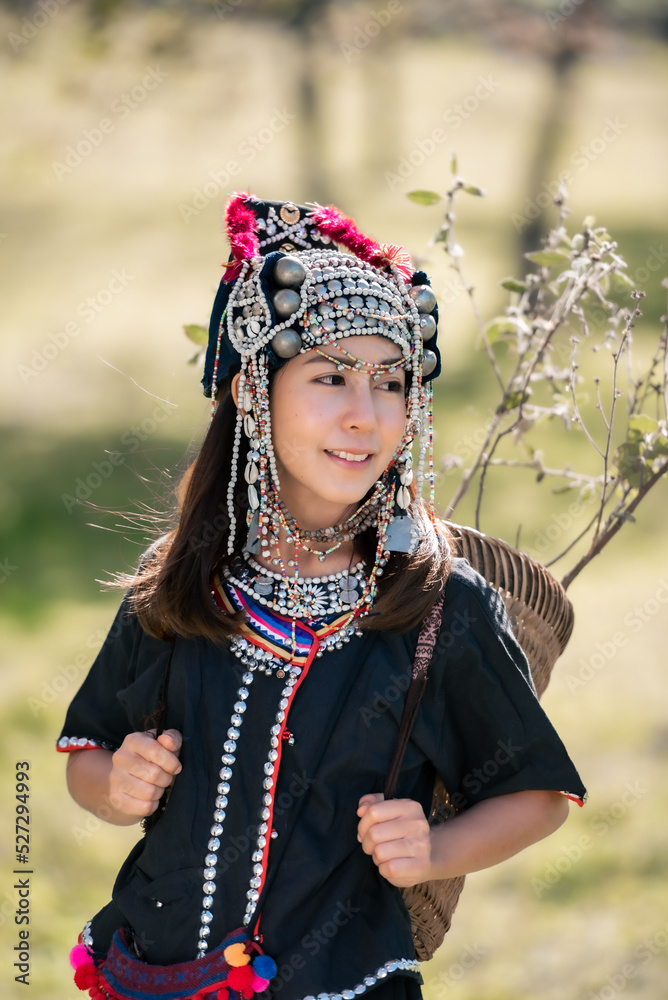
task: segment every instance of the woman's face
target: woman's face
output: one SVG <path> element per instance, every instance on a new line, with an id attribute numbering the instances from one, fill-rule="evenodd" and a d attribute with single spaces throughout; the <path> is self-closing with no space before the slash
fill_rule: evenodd
<path id="1" fill-rule="evenodd" d="M 274 380 L 270 396 L 274 448 L 279 476 L 281 498 L 302 528 L 322 527 L 337 523 L 361 500 L 389 465 L 403 436 L 406 422 L 405 373 L 401 368 L 392 373 L 382 372 L 376 382 L 370 372 L 355 371 L 350 367 L 354 362 L 333 345 L 324 345 L 322 349 L 328 359 L 312 350 L 296 356 L 280 369 Z M 347 337 L 341 346 L 357 359 L 376 363 L 400 360 L 403 353 L 394 342 L 376 335 Z M 337 370 L 337 364 L 346 365 L 343 370 Z"/>

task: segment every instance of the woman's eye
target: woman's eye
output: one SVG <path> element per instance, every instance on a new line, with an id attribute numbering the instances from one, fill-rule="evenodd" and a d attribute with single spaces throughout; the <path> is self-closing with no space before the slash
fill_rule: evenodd
<path id="1" fill-rule="evenodd" d="M 333 373 L 318 377 L 315 381 L 320 382 L 324 384 L 331 385 L 340 385 L 345 383 L 344 376 L 338 373 Z"/>
<path id="2" fill-rule="evenodd" d="M 398 380 L 392 380 L 381 384 L 381 388 L 393 392 L 403 392 L 404 388 L 403 383 Z"/>

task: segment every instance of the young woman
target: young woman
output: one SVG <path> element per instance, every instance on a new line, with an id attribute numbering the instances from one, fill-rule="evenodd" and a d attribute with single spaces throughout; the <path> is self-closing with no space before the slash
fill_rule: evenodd
<path id="1" fill-rule="evenodd" d="M 462 560 L 452 559 L 447 528 L 419 493 L 431 466 L 431 380 L 440 373 L 436 302 L 425 274 L 413 271 L 401 248 L 371 241 L 335 209 L 258 201 L 250 195 L 233 195 L 226 212 L 232 254 L 214 307 L 203 386 L 216 405 L 206 440 L 184 480 L 177 526 L 146 552 L 99 656 L 69 710 L 58 748 L 68 753 L 68 786 L 78 804 L 121 825 L 143 822 L 146 832 L 119 872 L 111 902 L 88 923 L 72 956 L 77 985 L 94 997 L 234 1000 L 260 993 L 288 1000 L 346 1000 L 370 991 L 376 1000 L 419 998 L 421 979 L 401 888 L 493 866 L 556 829 L 566 818 L 569 796 L 581 803 L 586 792 L 565 750 L 537 701 L 525 659 L 512 634 L 501 598 Z M 427 681 L 392 800 L 383 796 L 421 625 L 443 593 L 443 611 Z M 462 809 L 454 819 L 432 830 L 427 820 L 436 774 Z"/>

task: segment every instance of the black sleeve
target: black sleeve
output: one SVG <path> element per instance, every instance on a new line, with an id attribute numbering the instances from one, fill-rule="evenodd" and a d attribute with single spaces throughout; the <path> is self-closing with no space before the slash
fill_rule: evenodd
<path id="1" fill-rule="evenodd" d="M 587 796 L 584 786 L 565 748 L 538 701 L 526 658 L 512 632 L 503 601 L 495 590 L 463 560 L 456 560 L 446 591 L 443 622 L 415 730 L 415 737 L 433 764 L 458 809 L 490 797 L 525 790 L 554 790 L 582 804 Z"/>
<path id="2" fill-rule="evenodd" d="M 83 748 L 103 747 L 116 750 L 130 732 L 144 729 L 147 718 L 155 708 L 171 645 L 151 638 L 143 630 L 125 598 L 122 603 L 103 645 L 81 687 L 70 704 L 62 731 L 57 743 L 57 749 L 62 752 Z"/>

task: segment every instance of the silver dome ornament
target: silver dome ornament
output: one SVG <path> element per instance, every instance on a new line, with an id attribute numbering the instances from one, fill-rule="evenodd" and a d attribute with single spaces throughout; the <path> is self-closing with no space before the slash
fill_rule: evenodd
<path id="1" fill-rule="evenodd" d="M 430 375 L 435 369 L 437 365 L 437 356 L 432 350 L 426 350 L 423 352 L 422 371 L 422 376 L 424 377 Z"/>
<path id="2" fill-rule="evenodd" d="M 301 296 L 295 291 L 288 288 L 282 288 L 273 294 L 272 301 L 276 314 L 280 319 L 286 319 L 298 310 L 301 304 Z"/>
<path id="3" fill-rule="evenodd" d="M 429 314 L 420 315 L 420 330 L 423 341 L 427 341 L 432 338 L 436 331 L 436 322 L 433 316 Z"/>
<path id="4" fill-rule="evenodd" d="M 431 313 L 436 305 L 436 298 L 433 291 L 429 285 L 418 285 L 411 288 L 409 292 L 410 297 L 414 300 L 417 308 L 420 313 Z"/>
<path id="5" fill-rule="evenodd" d="M 275 264 L 273 274 L 276 284 L 285 288 L 299 288 L 303 282 L 306 276 L 306 271 L 303 265 L 296 257 L 286 256 L 279 259 Z"/>
<path id="6" fill-rule="evenodd" d="M 303 345 L 300 335 L 293 329 L 284 329 L 275 334 L 270 343 L 271 348 L 276 355 L 283 359 L 288 359 L 297 355 L 301 350 Z"/>

